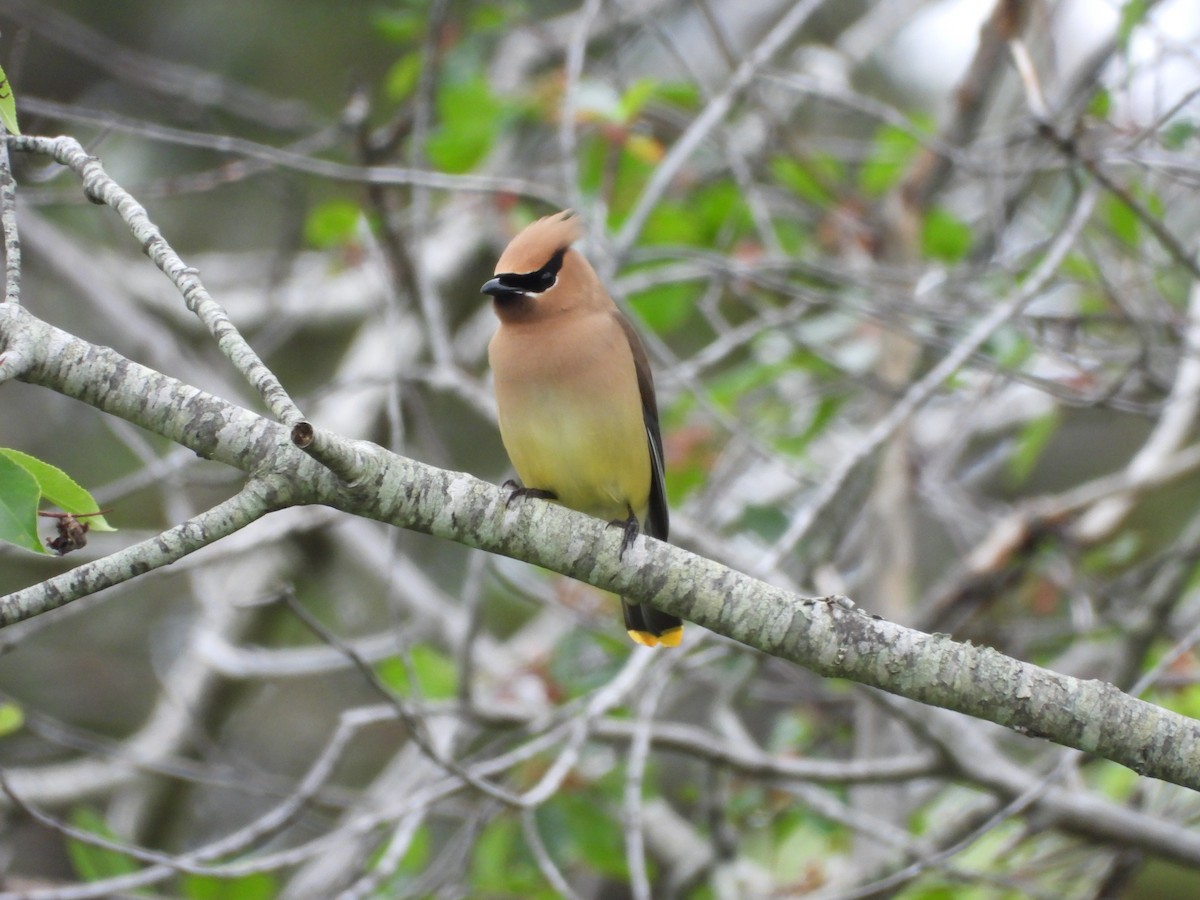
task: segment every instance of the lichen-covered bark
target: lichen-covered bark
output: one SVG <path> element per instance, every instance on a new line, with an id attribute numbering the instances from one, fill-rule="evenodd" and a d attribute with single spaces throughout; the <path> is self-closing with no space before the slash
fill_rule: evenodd
<path id="1" fill-rule="evenodd" d="M 507 492 L 467 475 L 428 466 L 368 443 L 347 441 L 318 429 L 311 448 L 336 461 L 342 480 L 292 443 L 290 429 L 67 334 L 21 311 L 0 319 L 0 341 L 18 347 L 32 362 L 21 376 L 126 419 L 253 476 L 246 489 L 234 498 L 159 537 L 0 599 L 0 624 L 11 624 L 166 564 L 240 527 L 276 507 L 318 503 L 529 562 L 657 606 L 707 628 L 830 677 L 845 678 L 925 703 L 954 710 L 1116 761 L 1140 773 L 1200 790 L 1200 723 L 1126 695 L 1110 684 L 1072 678 L 939 634 L 925 634 L 873 616 L 844 598 L 807 598 L 790 593 L 663 542 L 642 537 L 619 559 L 622 531 L 583 515 L 534 498 L 507 505 Z"/>

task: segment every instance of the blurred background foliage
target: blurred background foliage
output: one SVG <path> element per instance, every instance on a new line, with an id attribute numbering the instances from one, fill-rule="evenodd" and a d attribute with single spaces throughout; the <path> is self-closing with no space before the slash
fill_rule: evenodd
<path id="1" fill-rule="evenodd" d="M 1187 3 L 1073 1 L 1000 4 L 1022 21 L 1038 80 L 1018 79 L 989 3 L 900 1 L 821 3 L 738 91 L 730 82 L 801 4 L 772 0 L 736 5 L 691 0 L 121 3 L 0 0 L 0 58 L 16 91 L 24 133 L 75 135 L 137 199 L 317 424 L 498 483 L 509 475 L 495 426 L 484 353 L 494 319 L 478 290 L 507 239 L 529 219 L 574 204 L 590 228 L 584 249 L 645 334 L 658 379 L 676 541 L 737 568 L 799 589 L 847 593 L 869 612 L 988 644 L 1025 659 L 1128 687 L 1162 662 L 1146 698 L 1194 716 L 1200 704 L 1188 634 L 1196 619 L 1197 479 L 1186 458 L 1195 394 L 1186 381 L 1195 325 L 1197 15 Z M 705 634 L 678 654 L 631 657 L 611 599 L 581 585 L 428 538 L 307 508 L 283 512 L 184 562 L 0 634 L 0 760 L 15 796 L 57 818 L 57 827 L 8 802 L 0 842 L 7 887 L 35 892 L 151 871 L 130 845 L 184 856 L 286 805 L 355 711 L 368 710 L 303 804 L 257 836 L 151 881 L 157 895 L 196 898 L 367 896 L 868 896 L 871 889 L 916 897 L 1190 896 L 1195 876 L 1138 843 L 1136 852 L 999 808 L 1013 798 L 962 775 L 933 737 L 868 696 Z M 109 210 L 93 207 L 58 167 L 17 157 L 26 305 L 39 317 L 235 402 L 260 407 Z M 118 529 L 63 560 L 0 549 L 0 592 L 25 586 L 172 525 L 235 492 L 243 476 L 39 387 L 0 384 L 0 441 L 66 469 L 97 497 Z M 417 749 L 379 686 L 406 699 L 432 744 L 467 766 L 513 758 L 488 776 L 518 793 L 565 772 L 537 808 L 520 813 L 461 784 L 425 795 L 450 777 Z M 1187 827 L 1196 800 L 1106 763 L 1072 762 L 1071 788 Z M 932 368 L 1035 277 L 1038 287 L 905 422 L 880 439 L 873 430 Z M 1156 440 L 1169 447 L 1138 465 L 1163 476 L 1106 525 L 1086 518 L 1106 492 L 1091 481 L 1126 468 Z M 1056 750 L 987 730 L 997 752 L 1040 775 L 1063 761 Z M 863 762 L 866 782 L 789 771 L 789 762 Z M 731 106 L 680 160 L 671 155 L 726 94 Z M 288 604 L 302 604 L 328 629 L 314 634 Z M 1040 275 L 1058 240 L 1069 241 L 1060 264 Z M 1030 94 L 1045 94 L 1048 117 L 1031 115 Z"/>

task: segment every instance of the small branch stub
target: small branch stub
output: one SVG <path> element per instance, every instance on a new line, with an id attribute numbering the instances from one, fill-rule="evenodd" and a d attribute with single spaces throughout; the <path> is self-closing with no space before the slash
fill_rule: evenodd
<path id="1" fill-rule="evenodd" d="M 314 430 L 311 424 L 305 421 L 300 421 L 294 425 L 291 431 L 291 439 L 294 445 L 300 449 L 305 449 L 310 446 L 314 438 Z"/>

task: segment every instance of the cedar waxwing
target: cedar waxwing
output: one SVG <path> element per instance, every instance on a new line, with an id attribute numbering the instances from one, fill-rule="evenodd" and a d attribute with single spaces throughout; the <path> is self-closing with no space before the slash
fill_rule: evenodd
<path id="1" fill-rule="evenodd" d="M 668 523 L 661 438 L 652 376 L 644 347 L 627 318 L 619 311 L 587 260 L 570 246 L 581 235 L 578 219 L 568 210 L 535 221 L 514 237 L 499 259 L 494 276 L 480 290 L 492 296 L 500 325 L 489 346 L 502 441 L 524 487 L 513 492 L 554 499 L 566 506 L 626 527 L 622 554 L 641 528 L 654 538 L 667 539 Z M 622 601 L 626 628 L 634 641 L 645 646 L 678 646 L 682 637 L 682 620 L 650 606 Z"/>

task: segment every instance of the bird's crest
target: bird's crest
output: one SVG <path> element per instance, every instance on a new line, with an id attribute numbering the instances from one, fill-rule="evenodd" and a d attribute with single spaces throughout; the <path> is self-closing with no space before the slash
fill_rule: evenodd
<path id="1" fill-rule="evenodd" d="M 568 247 L 582 235 L 582 229 L 579 218 L 569 209 L 539 219 L 528 225 L 514 237 L 502 254 L 495 268 L 495 274 L 520 274 L 534 272 L 542 268 L 559 251 Z"/>

